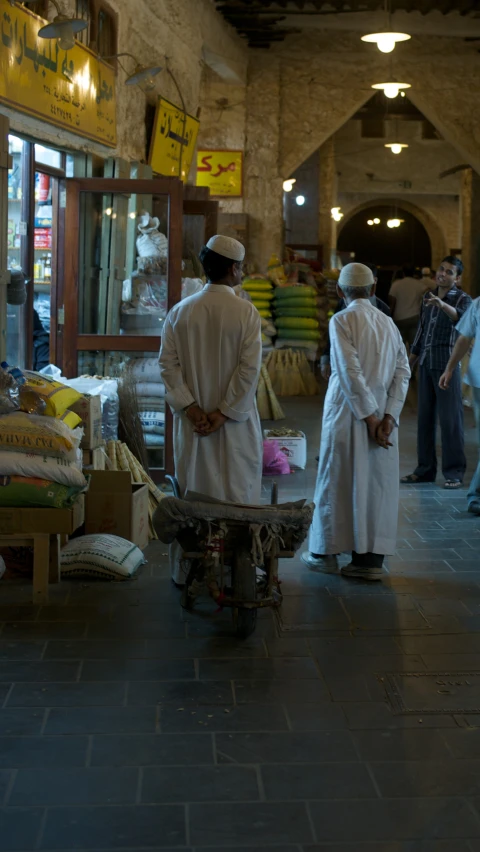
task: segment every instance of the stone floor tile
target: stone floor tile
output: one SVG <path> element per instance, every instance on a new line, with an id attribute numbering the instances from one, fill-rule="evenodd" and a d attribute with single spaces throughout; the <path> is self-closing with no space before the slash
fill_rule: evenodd
<path id="1" fill-rule="evenodd" d="M 273 765 L 261 767 L 262 780 L 267 800 L 285 801 L 329 799 L 349 799 L 374 798 L 377 794 L 365 764 L 359 763 L 326 763 L 310 765 Z"/>
<path id="2" fill-rule="evenodd" d="M 19 681 L 17 682 L 64 681 L 76 681 L 79 671 L 79 662 L 37 661 L 10 661 L 6 662 L 0 662 L 0 681 L 6 682 Z"/>
<path id="3" fill-rule="evenodd" d="M 118 641 L 113 639 L 99 641 L 85 639 L 72 641 L 52 640 L 47 642 L 43 659 L 68 660 L 110 660 L 115 659 L 125 660 L 131 658 L 146 658 L 146 640 Z"/>
<path id="4" fill-rule="evenodd" d="M 86 660 L 83 664 L 80 681 L 143 681 L 180 680 L 193 679 L 195 675 L 193 660 L 184 659 L 180 660 L 130 659 L 126 660 Z"/>
<path id="5" fill-rule="evenodd" d="M 31 622 L 37 619 L 40 609 L 38 606 L 28 605 L 10 606 L 2 604 L 0 607 L 0 622 L 17 622 L 27 621 Z"/>
<path id="6" fill-rule="evenodd" d="M 0 710 L 0 736 L 14 736 L 18 735 L 27 736 L 33 736 L 41 734 L 45 716 L 45 710 L 32 708 L 14 708 Z"/>
<path id="7" fill-rule="evenodd" d="M 286 703 L 285 708 L 290 729 L 294 731 L 305 731 L 338 730 L 346 729 L 348 727 L 345 716 L 341 707 L 339 704 L 324 701 L 317 704 L 295 703 Z"/>
<path id="8" fill-rule="evenodd" d="M 325 844 L 303 847 L 302 852 L 471 852 L 471 846 L 467 840 L 441 840 L 425 841 L 419 840 L 417 841 L 403 841 L 398 842 L 394 841 L 368 842 L 355 843 Z M 477 841 L 470 841 L 470 844 L 474 843 Z"/>
<path id="9" fill-rule="evenodd" d="M 116 767 L 111 769 L 97 768 L 67 769 L 48 769 L 20 770 L 16 775 L 8 801 L 8 806 L 59 806 L 108 805 L 133 804 L 136 800 L 139 770 L 132 767 Z"/>
<path id="10" fill-rule="evenodd" d="M 350 733 L 342 731 L 325 732 L 258 733 L 217 734 L 215 738 L 218 763 L 259 764 L 268 764 L 342 762 L 357 761 L 358 755 Z"/>
<path id="11" fill-rule="evenodd" d="M 452 756 L 458 759 L 480 759 L 480 729 L 459 729 L 443 731 L 442 733 L 443 738 L 449 749 Z"/>
<path id="12" fill-rule="evenodd" d="M 398 641 L 402 652 L 406 654 L 417 654 L 421 655 L 430 654 L 480 654 L 480 635 L 476 634 L 469 635 L 443 636 L 399 636 Z"/>
<path id="13" fill-rule="evenodd" d="M 360 800 L 311 802 L 309 807 L 318 840 L 335 841 L 378 841 L 447 838 L 458 839 L 480 837 L 480 821 L 464 800 L 452 798 L 417 798 L 413 799 L 366 799 Z M 349 819 L 344 819 L 347 812 Z"/>
<path id="14" fill-rule="evenodd" d="M 433 715 L 429 714 L 409 715 L 394 715 L 389 705 L 385 702 L 351 702 L 342 704 L 343 711 L 347 719 L 347 727 L 351 730 L 384 730 L 403 728 L 433 728 L 456 727 L 455 721 L 451 715 Z"/>
<path id="15" fill-rule="evenodd" d="M 99 683 L 58 683 L 40 684 L 36 683 L 26 684 L 15 684 L 7 702 L 8 707 L 30 707 L 34 706 L 43 707 L 66 706 L 111 705 L 120 705 L 124 703 L 127 686 L 123 683 Z"/>
<path id="16" fill-rule="evenodd" d="M 366 730 L 353 732 L 354 740 L 361 759 L 369 761 L 426 760 L 441 760 L 451 756 L 444 739 L 457 732 L 448 730 L 440 732 L 431 729 L 425 730 L 417 730 L 403 729 L 399 730 L 376 731 Z"/>
<path id="17" fill-rule="evenodd" d="M 288 703 L 289 705 L 299 703 L 330 702 L 330 696 L 325 683 L 321 680 L 297 680 L 293 685 L 291 680 L 237 680 L 233 682 L 235 694 L 235 700 L 237 704 L 257 702 Z"/>
<path id="18" fill-rule="evenodd" d="M 480 760 L 437 760 L 422 761 L 400 761 L 388 763 L 370 763 L 370 767 L 381 795 L 385 798 L 392 798 L 396 797 L 405 798 L 437 796 L 463 796 L 467 797 L 480 796 Z"/>
<path id="19" fill-rule="evenodd" d="M 35 849 L 36 840 L 40 829 L 43 813 L 41 808 L 0 809 L 0 850 L 8 850 L 8 852 L 17 852 L 17 850 L 31 850 Z"/>
<path id="20" fill-rule="evenodd" d="M 82 849 L 110 849 L 121 848 L 137 850 L 142 847 L 185 846 L 185 818 L 184 807 L 177 805 L 137 805 L 117 807 L 77 807 L 53 808 L 48 811 L 45 827 L 40 848 L 45 850 Z"/>
<path id="21" fill-rule="evenodd" d="M 0 639 L 0 661 L 5 661 L 16 660 L 20 661 L 39 660 L 42 658 L 46 645 L 45 641 L 24 641 L 6 640 Z"/>
<path id="22" fill-rule="evenodd" d="M 269 657 L 309 657 L 311 653 L 306 639 L 302 638 L 272 638 L 265 641 L 267 652 Z"/>
<path id="23" fill-rule="evenodd" d="M 423 600 L 421 598 L 417 603 L 422 612 L 426 615 L 427 619 L 431 616 L 444 615 L 457 616 L 468 615 L 470 612 L 465 601 L 460 600 L 430 599 Z"/>
<path id="24" fill-rule="evenodd" d="M 160 715 L 161 730 L 166 733 L 196 732 L 200 730 L 244 732 L 253 731 L 287 731 L 288 727 L 286 715 L 282 707 L 269 704 L 244 704 L 234 707 L 230 706 L 224 707 L 216 705 L 210 706 L 199 706 L 194 710 L 169 706 L 162 707 Z"/>
<path id="25" fill-rule="evenodd" d="M 194 734 L 168 734 L 146 735 L 134 734 L 128 735 L 94 736 L 91 757 L 91 766 L 149 766 L 153 765 L 170 766 L 184 766 L 208 764 L 213 764 L 213 747 L 212 738 L 209 733 L 202 732 Z"/>
<path id="26" fill-rule="evenodd" d="M 148 767 L 144 770 L 141 791 L 141 803 L 210 802 L 239 802 L 260 800 L 256 769 L 252 767 L 218 766 L 190 766 L 188 767 Z"/>
<path id="27" fill-rule="evenodd" d="M 305 804 L 293 802 L 280 803 L 224 804 L 219 808 L 210 804 L 192 804 L 189 809 L 189 821 L 191 842 L 198 847 L 212 844 L 223 849 L 243 841 L 248 844 L 261 843 L 268 845 L 279 843 L 307 843 L 313 839 Z"/>
<path id="28" fill-rule="evenodd" d="M 85 633 L 86 627 L 86 623 L 51 622 L 24 622 L 5 623 L 2 632 L 2 640 L 15 641 L 50 639 L 70 639 L 81 638 Z"/>
<path id="29" fill-rule="evenodd" d="M 438 654 L 422 654 L 422 659 L 427 669 L 431 671 L 445 672 L 468 671 L 480 671 L 480 655 L 475 653 L 467 654 L 458 654 L 440 653 Z"/>
<path id="30" fill-rule="evenodd" d="M 0 808 L 3 806 L 6 793 L 10 786 L 11 776 L 12 778 L 12 772 L 8 770 L 0 770 Z"/>
<path id="31" fill-rule="evenodd" d="M 280 679 L 315 679 L 319 677 L 315 662 L 310 658 L 278 658 L 242 660 L 238 659 L 224 660 L 200 660 L 200 680 L 221 680 L 230 678 L 247 680 Z"/>
<path id="32" fill-rule="evenodd" d="M 80 767 L 85 765 L 88 741 L 86 737 L 71 737 L 67 739 L 41 736 L 37 737 L 0 737 L 0 766 L 4 768 L 41 768 L 48 765 L 52 768 Z"/>
<path id="33" fill-rule="evenodd" d="M 157 722 L 157 712 L 155 707 L 113 707 L 97 706 L 95 707 L 81 707 L 53 708 L 48 711 L 45 733 L 47 735 L 103 734 L 138 734 L 155 733 Z M 15 714 L 26 711 L 14 710 Z"/>
<path id="34" fill-rule="evenodd" d="M 66 622 L 76 622 L 89 623 L 99 621 L 103 623 L 111 617 L 112 609 L 112 603 L 106 601 L 95 605 L 72 605 L 68 606 L 54 605 L 46 605 L 36 608 L 38 614 L 35 621 L 42 622 L 53 622 L 57 621 Z M 12 616 L 9 621 L 16 620 Z"/>
<path id="35" fill-rule="evenodd" d="M 233 694 L 231 681 L 191 681 L 132 681 L 128 689 L 127 704 L 136 706 L 173 704 L 177 706 L 208 705 L 220 704 L 225 705 L 233 704 Z"/>

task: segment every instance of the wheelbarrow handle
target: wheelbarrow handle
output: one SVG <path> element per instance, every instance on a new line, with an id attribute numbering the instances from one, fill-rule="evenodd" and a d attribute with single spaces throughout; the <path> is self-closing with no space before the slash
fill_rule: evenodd
<path id="1" fill-rule="evenodd" d="M 167 474 L 164 479 L 171 484 L 175 498 L 182 499 L 182 495 L 180 489 L 179 483 L 175 476 Z"/>

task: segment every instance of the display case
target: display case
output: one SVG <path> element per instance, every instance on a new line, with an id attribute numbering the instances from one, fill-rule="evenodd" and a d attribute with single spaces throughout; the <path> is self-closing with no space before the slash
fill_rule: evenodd
<path id="1" fill-rule="evenodd" d="M 147 180 L 94 178 L 63 181 L 60 186 L 59 240 L 63 248 L 57 290 L 57 350 L 62 352 L 62 371 L 67 376 L 90 374 L 124 376 L 130 371 L 135 380 L 141 418 L 145 414 L 145 422 L 159 424 L 163 414 L 163 428 L 144 434 L 151 473 L 159 482 L 166 473 L 173 473 L 172 418 L 165 408 L 157 362 L 163 323 L 168 310 L 180 300 L 182 271 L 182 184 L 177 178 L 158 178 Z"/>

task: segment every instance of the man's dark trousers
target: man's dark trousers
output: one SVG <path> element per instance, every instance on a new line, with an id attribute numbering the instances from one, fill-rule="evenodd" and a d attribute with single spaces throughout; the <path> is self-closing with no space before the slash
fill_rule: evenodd
<path id="1" fill-rule="evenodd" d="M 456 368 L 447 391 L 440 389 L 438 383 L 443 371 L 430 368 L 425 363 L 419 367 L 418 378 L 418 432 L 417 441 L 418 465 L 415 471 L 415 475 L 427 481 L 435 481 L 437 469 L 436 448 L 436 434 L 437 412 L 440 423 L 442 447 L 442 471 L 446 480 L 463 480 L 466 468 L 466 459 L 464 451 L 464 423 L 461 373 L 460 368 Z"/>

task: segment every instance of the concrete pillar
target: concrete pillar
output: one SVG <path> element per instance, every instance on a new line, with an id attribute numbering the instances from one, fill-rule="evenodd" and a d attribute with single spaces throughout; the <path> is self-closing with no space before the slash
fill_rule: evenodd
<path id="1" fill-rule="evenodd" d="M 280 114 L 280 62 L 269 55 L 254 57 L 250 59 L 246 103 L 246 130 L 244 208 L 249 217 L 248 263 L 261 272 L 265 272 L 271 254 L 275 253 L 282 259 L 283 247 L 283 176 L 279 174 Z"/>
<path id="2" fill-rule="evenodd" d="M 480 176 L 472 169 L 463 171 L 461 205 L 462 229 L 462 259 L 465 267 L 462 279 L 462 287 L 475 298 L 480 294 L 480 230 L 478 224 L 480 220 Z"/>
<path id="3" fill-rule="evenodd" d="M 323 248 L 323 259 L 325 267 L 329 267 L 335 263 L 335 255 L 337 235 L 337 223 L 332 219 L 331 212 L 332 208 L 337 206 L 337 177 L 335 159 L 334 137 L 330 137 L 319 149 L 319 228 L 318 239 Z"/>

